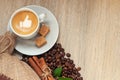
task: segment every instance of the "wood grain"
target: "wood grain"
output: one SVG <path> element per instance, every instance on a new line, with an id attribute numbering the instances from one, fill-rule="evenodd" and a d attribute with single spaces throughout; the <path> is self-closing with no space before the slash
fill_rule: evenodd
<path id="1" fill-rule="evenodd" d="M 39 5 L 48 8 L 56 17 L 58 21 L 60 28 L 60 33 L 59 37 L 58 42 L 62 43 L 63 47 L 64 47 L 66 52 L 70 52 L 72 55 L 72 59 L 74 59 L 76 65 L 82 67 L 82 69 L 81 73 L 84 78 L 84 80 L 120 80 L 120 62 L 119 64 L 120 58 L 120 48 L 119 50 L 120 44 L 120 0 L 63 0 L 14 0 L 2 0 L 0 3 L 0 33 L 2 34 L 6 31 L 7 27 L 6 27 L 10 17 L 13 12 L 14 11 L 19 8 L 30 4 Z"/>

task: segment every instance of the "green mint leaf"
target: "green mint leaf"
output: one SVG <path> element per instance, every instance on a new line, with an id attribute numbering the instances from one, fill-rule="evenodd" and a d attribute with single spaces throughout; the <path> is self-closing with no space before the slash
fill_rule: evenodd
<path id="1" fill-rule="evenodd" d="M 53 75 L 56 77 L 60 77 L 62 73 L 62 67 L 60 67 L 56 68 L 53 72 Z"/>
<path id="2" fill-rule="evenodd" d="M 72 78 L 68 78 L 64 77 L 66 78 L 60 77 L 59 76 L 58 80 L 73 80 Z"/>

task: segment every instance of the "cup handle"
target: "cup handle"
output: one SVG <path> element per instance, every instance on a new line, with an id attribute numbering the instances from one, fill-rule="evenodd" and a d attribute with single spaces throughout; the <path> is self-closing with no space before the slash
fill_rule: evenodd
<path id="1" fill-rule="evenodd" d="M 39 15 L 40 24 L 42 21 L 43 23 L 47 15 L 44 13 L 40 14 Z"/>

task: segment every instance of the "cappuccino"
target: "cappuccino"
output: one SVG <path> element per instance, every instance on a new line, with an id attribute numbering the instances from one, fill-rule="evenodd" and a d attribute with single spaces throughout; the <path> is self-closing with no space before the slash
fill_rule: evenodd
<path id="1" fill-rule="evenodd" d="M 37 16 L 31 11 L 27 10 L 23 10 L 18 12 L 13 16 L 11 23 L 12 27 L 16 33 L 20 34 L 21 35 L 27 35 L 31 34 L 37 29 L 38 25 L 39 22 Z"/>

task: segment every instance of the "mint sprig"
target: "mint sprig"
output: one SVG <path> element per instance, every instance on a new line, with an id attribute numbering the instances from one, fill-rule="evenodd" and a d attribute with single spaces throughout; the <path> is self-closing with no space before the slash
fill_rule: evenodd
<path id="1" fill-rule="evenodd" d="M 53 71 L 54 77 L 60 77 L 62 73 L 62 67 L 59 67 L 57 68 Z"/>
<path id="2" fill-rule="evenodd" d="M 62 67 L 60 67 L 56 68 L 53 72 L 53 76 L 58 78 L 58 80 L 72 80 L 74 79 L 70 78 L 64 77 L 66 78 L 62 77 L 61 78 L 62 73 L 62 69 L 63 71 Z"/>

